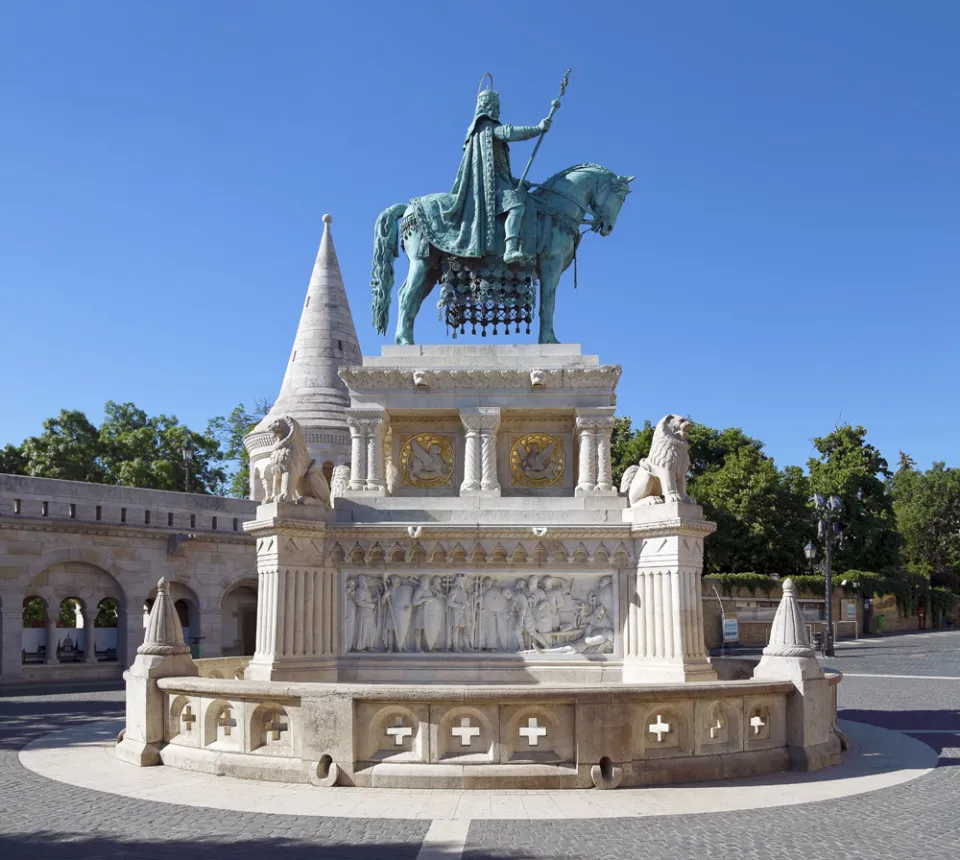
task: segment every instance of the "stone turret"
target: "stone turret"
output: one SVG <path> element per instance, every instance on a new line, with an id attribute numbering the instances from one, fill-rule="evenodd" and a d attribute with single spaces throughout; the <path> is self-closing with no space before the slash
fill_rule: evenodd
<path id="1" fill-rule="evenodd" d="M 290 415 L 300 423 L 305 432 L 308 449 L 329 479 L 333 467 L 350 461 L 350 438 L 344 414 L 350 400 L 347 388 L 337 373 L 342 366 L 361 364 L 362 359 L 357 336 L 345 290 L 330 228 L 332 216 L 323 215 L 324 230 L 280 392 L 270 412 L 243 440 L 251 458 L 251 499 L 263 499 L 263 491 L 259 478 L 262 462 L 267 458 L 274 440 L 269 428 L 272 422 L 281 415 Z"/>

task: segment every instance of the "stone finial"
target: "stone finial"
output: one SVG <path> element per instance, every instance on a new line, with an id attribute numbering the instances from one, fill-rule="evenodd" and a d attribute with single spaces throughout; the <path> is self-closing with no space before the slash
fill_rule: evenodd
<path id="1" fill-rule="evenodd" d="M 768 644 L 763 651 L 763 656 L 794 657 L 814 657 L 815 653 L 810 645 L 806 632 L 806 626 L 796 596 L 796 588 L 792 579 L 788 578 L 783 583 L 782 589 L 783 593 L 773 621 Z"/>
<path id="2" fill-rule="evenodd" d="M 189 654 L 190 649 L 184 642 L 182 629 L 166 579 L 162 577 L 158 582 L 156 598 L 150 611 L 143 644 L 138 648 L 137 653 L 147 655 L 166 655 Z"/>
<path id="3" fill-rule="evenodd" d="M 327 225 L 331 224 L 333 220 L 332 216 L 328 214 L 324 214 L 322 217 L 322 221 L 323 221 L 325 225 Z"/>

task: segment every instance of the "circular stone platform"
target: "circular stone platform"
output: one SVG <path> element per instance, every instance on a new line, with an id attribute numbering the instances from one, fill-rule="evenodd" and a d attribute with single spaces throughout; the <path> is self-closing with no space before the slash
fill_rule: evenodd
<path id="1" fill-rule="evenodd" d="M 326 788 L 309 785 L 233 779 L 163 767 L 136 768 L 119 761 L 113 756 L 116 738 L 124 721 L 112 720 L 53 732 L 32 742 L 19 753 L 22 766 L 40 775 L 70 785 L 142 800 L 243 812 L 350 818 L 395 818 L 461 821 L 483 818 L 516 819 L 607 818 L 723 812 L 794 805 L 858 795 L 906 782 L 933 770 L 938 756 L 929 746 L 900 733 L 861 723 L 839 722 L 851 743 L 841 765 L 814 773 L 784 773 L 712 783 L 601 792 L 593 790 L 522 790 L 487 792 L 417 789 Z"/>

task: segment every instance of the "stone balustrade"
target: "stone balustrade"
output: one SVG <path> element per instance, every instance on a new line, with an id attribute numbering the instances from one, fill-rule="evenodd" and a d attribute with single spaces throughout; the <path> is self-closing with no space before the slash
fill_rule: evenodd
<path id="1" fill-rule="evenodd" d="M 0 475 L 0 517 L 26 520 L 73 521 L 136 528 L 166 528 L 192 532 L 213 531 L 242 533 L 243 523 L 254 518 L 256 503 L 248 500 L 77 482 L 9 475 Z"/>

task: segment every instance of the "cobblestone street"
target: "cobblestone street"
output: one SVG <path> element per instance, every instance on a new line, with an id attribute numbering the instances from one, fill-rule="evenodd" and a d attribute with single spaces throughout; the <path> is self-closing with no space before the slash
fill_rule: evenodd
<path id="1" fill-rule="evenodd" d="M 829 665 L 848 674 L 840 688 L 841 718 L 907 732 L 940 754 L 936 770 L 901 785 L 834 801 L 735 813 L 550 821 L 472 820 L 463 856 L 472 860 L 497 857 L 512 858 L 745 858 L 823 860 L 841 858 L 956 858 L 960 841 L 960 707 L 960 632 L 909 635 L 841 644 Z M 186 858 L 371 858 L 453 858 L 459 854 L 420 848 L 432 822 L 425 820 L 344 818 L 251 814 L 134 800 L 52 781 L 23 768 L 17 754 L 26 743 L 54 730 L 122 716 L 122 692 L 80 692 L 50 695 L 32 691 L 0 699 L 0 856 L 6 860 L 57 858 L 129 858 L 167 860 Z"/>

